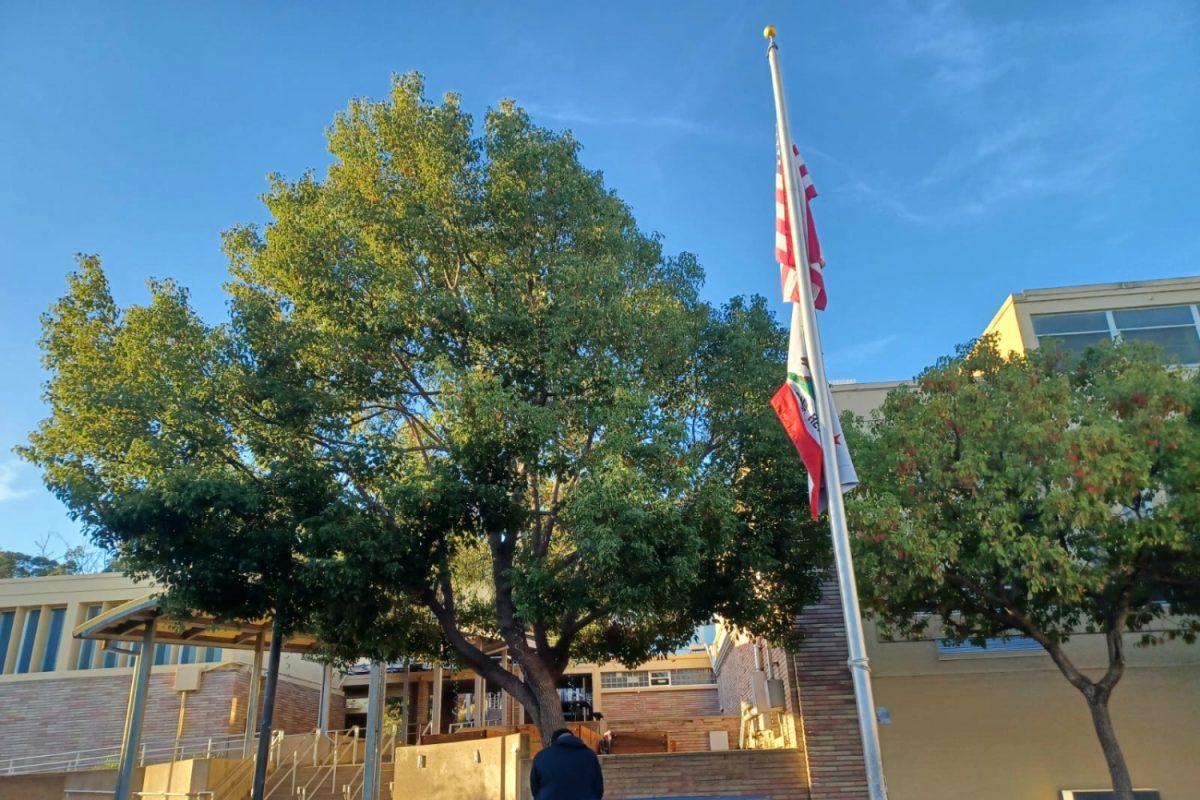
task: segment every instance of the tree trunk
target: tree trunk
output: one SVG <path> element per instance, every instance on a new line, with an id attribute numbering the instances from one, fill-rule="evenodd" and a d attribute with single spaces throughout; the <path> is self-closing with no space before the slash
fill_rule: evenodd
<path id="1" fill-rule="evenodd" d="M 533 707 L 526 707 L 538 729 L 543 747 L 549 746 L 553 732 L 566 726 L 561 700 L 554 675 L 545 669 L 526 669 L 524 680 L 533 695 Z"/>
<path id="2" fill-rule="evenodd" d="M 1131 777 L 1115 733 L 1108 707 L 1112 692 L 1122 676 L 1125 662 L 1123 636 L 1127 618 L 1127 606 L 1118 611 L 1106 633 L 1109 661 L 1109 665 L 1105 675 L 1098 681 L 1091 680 L 1078 670 L 1059 644 L 1028 624 L 1022 625 L 1020 619 L 1000 620 L 1020 629 L 1037 640 L 1046 650 L 1067 680 L 1081 692 L 1087 702 L 1110 775 L 1115 800 L 1134 800 Z"/>
<path id="3" fill-rule="evenodd" d="M 1132 781 L 1121 749 L 1116 737 L 1108 707 L 1109 693 L 1104 691 L 1084 691 L 1096 732 L 1102 748 L 1110 775 L 1115 800 L 1134 800 Z"/>

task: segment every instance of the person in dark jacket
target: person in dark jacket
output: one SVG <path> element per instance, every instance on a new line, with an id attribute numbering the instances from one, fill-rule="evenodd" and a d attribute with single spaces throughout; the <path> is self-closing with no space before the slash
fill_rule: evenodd
<path id="1" fill-rule="evenodd" d="M 531 771 L 530 786 L 534 800 L 602 800 L 604 791 L 602 769 L 597 755 L 580 739 L 565 729 L 559 729 L 552 734 L 550 745 L 542 749 L 534 758 Z"/>

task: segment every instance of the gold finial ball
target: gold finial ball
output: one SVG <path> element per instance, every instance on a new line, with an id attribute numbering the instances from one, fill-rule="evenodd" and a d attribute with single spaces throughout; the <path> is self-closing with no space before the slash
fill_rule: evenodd
<path id="1" fill-rule="evenodd" d="M 767 25 L 763 31 L 763 36 L 767 39 L 771 39 L 775 37 L 777 32 L 775 26 L 771 25 Z"/>

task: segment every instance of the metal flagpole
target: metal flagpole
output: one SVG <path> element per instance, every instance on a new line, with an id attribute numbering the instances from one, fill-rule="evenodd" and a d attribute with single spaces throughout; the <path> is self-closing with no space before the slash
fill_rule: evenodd
<path id="1" fill-rule="evenodd" d="M 763 32 L 769 43 L 767 56 L 771 67 L 778 126 L 778 140 L 786 193 L 790 207 L 789 220 L 793 256 L 801 298 L 798 309 L 793 304 L 793 315 L 798 310 L 804 326 L 806 350 L 814 386 L 827 488 L 828 508 L 840 594 L 848 641 L 849 665 L 854 687 L 870 796 L 871 800 L 887 800 L 874 704 L 842 493 L 840 471 L 835 447 L 832 403 L 824 367 L 820 336 L 812 294 L 807 245 L 807 210 L 802 187 L 798 186 L 798 173 L 793 153 L 774 27 L 769 25 Z"/>

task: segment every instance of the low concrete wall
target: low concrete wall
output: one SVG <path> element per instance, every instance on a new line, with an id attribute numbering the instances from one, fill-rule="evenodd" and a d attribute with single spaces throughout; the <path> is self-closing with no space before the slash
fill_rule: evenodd
<path id="1" fill-rule="evenodd" d="M 717 685 L 632 689 L 604 689 L 602 711 L 605 719 L 674 718 L 721 715 Z"/>
<path id="2" fill-rule="evenodd" d="M 528 734 L 513 734 L 508 736 L 438 744 L 396 748 L 393 782 L 393 800 L 407 800 L 417 797 L 427 800 L 522 800 L 528 797 L 528 776 L 530 760 L 530 747 Z"/>
<path id="3" fill-rule="evenodd" d="M 215 800 L 244 797 L 250 788 L 252 772 L 247 768 L 249 762 L 238 759 L 189 759 L 176 762 L 150 765 L 146 767 L 141 790 L 145 792 L 166 792 L 183 794 L 216 791 Z"/>
<path id="4" fill-rule="evenodd" d="M 736 716 L 700 716 L 678 719 L 618 719 L 606 720 L 616 739 L 624 732 L 635 733 L 645 731 L 663 732 L 668 735 L 677 752 L 706 752 L 710 751 L 709 733 L 713 731 L 725 731 L 728 735 L 729 749 L 738 749 L 740 718 Z"/>
<path id="5" fill-rule="evenodd" d="M 802 753 L 797 750 L 746 750 L 742 751 L 606 756 L 601 758 L 604 770 L 606 800 L 627 800 L 650 797 L 690 797 L 718 795 L 732 797 L 761 798 L 765 800 L 810 800 L 806 770 Z"/>
<path id="6" fill-rule="evenodd" d="M 81 800 L 107 800 L 116 786 L 116 770 L 91 770 L 87 771 L 64 773 L 50 773 L 16 776 L 0 777 L 0 800 L 64 800 L 66 790 L 97 790 L 106 794 L 71 794 Z M 138 769 L 134 771 L 132 786 L 136 792 L 141 788 L 142 770 Z"/>
<path id="7" fill-rule="evenodd" d="M 0 800 L 60 800 L 64 797 L 65 781 L 65 775 L 60 773 L 54 774 L 41 774 L 18 776 L 0 777 Z"/>

